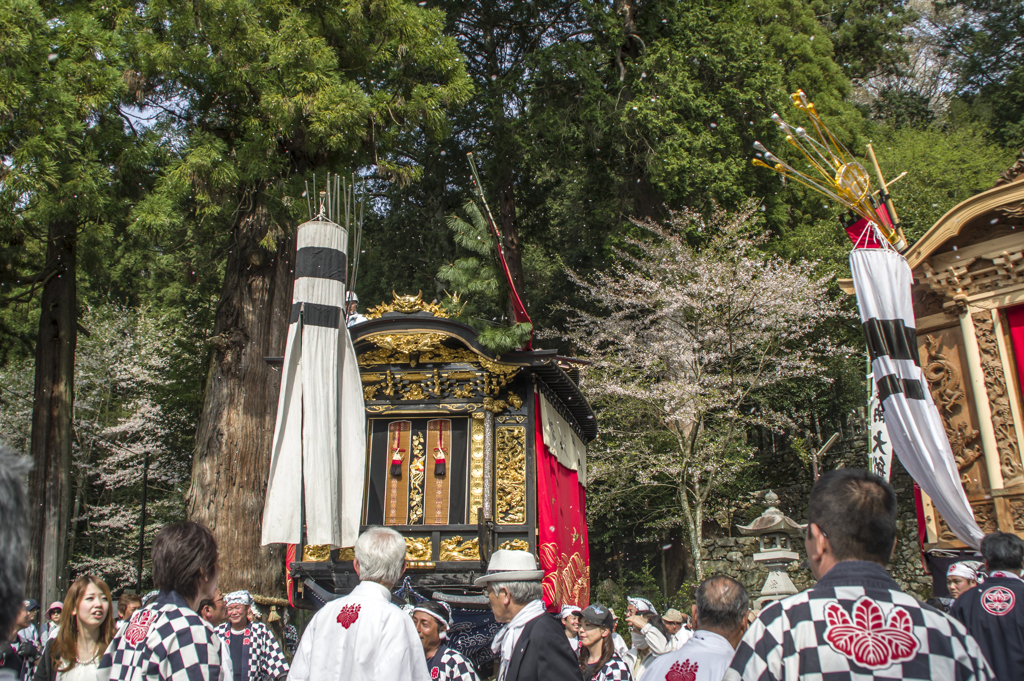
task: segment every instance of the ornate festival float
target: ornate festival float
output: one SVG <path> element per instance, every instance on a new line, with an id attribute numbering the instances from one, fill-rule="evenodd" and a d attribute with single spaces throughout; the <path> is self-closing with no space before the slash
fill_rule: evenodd
<path id="1" fill-rule="evenodd" d="M 1024 470 L 1021 457 L 1024 435 L 1021 377 L 1024 373 L 1024 156 L 991 188 L 955 206 L 908 249 L 885 181 L 869 144 L 867 150 L 880 189 L 873 192 L 869 174 L 834 137 L 802 92 L 792 95 L 795 106 L 809 119 L 809 129 L 792 126 L 776 115 L 772 117 L 785 134 L 786 142 L 800 152 L 806 173 L 785 162 L 757 142 L 754 164 L 769 168 L 812 189 L 849 208 L 851 217 L 843 224 L 855 247 L 851 253 L 852 280 L 839 282 L 844 290 L 857 296 L 871 363 L 873 433 L 878 443 L 892 448 L 872 454 L 873 467 L 888 479 L 889 459 L 894 452 L 915 481 L 921 548 L 934 579 L 933 595 L 946 596 L 945 567 L 967 554 L 974 555 L 983 535 L 996 529 L 1024 536 Z"/>
<path id="2" fill-rule="evenodd" d="M 285 358 L 267 358 L 282 365 L 282 383 L 263 527 L 263 542 L 288 544 L 289 599 L 296 607 L 314 609 L 357 586 L 352 547 L 359 532 L 373 525 L 391 526 L 406 537 L 408 568 L 395 600 L 438 599 L 453 606 L 451 644 L 481 663 L 490 661 L 489 641 L 497 629 L 486 596 L 472 581 L 484 572 L 491 552 L 501 547 L 532 551 L 545 571 L 544 593 L 547 604 L 589 604 L 589 562 L 586 515 L 586 445 L 598 435 L 595 416 L 579 388 L 575 359 L 527 346 L 498 356 L 480 345 L 476 330 L 451 318 L 440 305 L 424 301 L 422 295 L 393 295 L 393 300 L 370 309 L 365 320 L 347 329 L 341 303 L 346 299 L 348 231 L 330 217 L 356 212 L 351 188 L 324 192 L 319 215 L 298 228 L 294 303 Z M 512 288 L 517 320 L 529 319 Z"/>

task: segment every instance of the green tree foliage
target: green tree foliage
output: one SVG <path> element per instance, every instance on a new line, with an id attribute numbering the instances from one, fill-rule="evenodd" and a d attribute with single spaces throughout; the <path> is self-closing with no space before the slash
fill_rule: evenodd
<path id="1" fill-rule="evenodd" d="M 960 125 L 943 128 L 934 127 L 924 128 L 879 126 L 875 149 L 886 178 L 894 178 L 905 170 L 909 174 L 892 186 L 891 192 L 906 235 L 911 243 L 917 240 L 946 212 L 969 197 L 993 187 L 1000 174 L 1012 164 L 1015 153 L 988 141 L 986 127 L 969 119 Z"/>
<path id="2" fill-rule="evenodd" d="M 990 121 L 995 139 L 1006 145 L 1018 148 L 1024 145 L 1024 5 L 1016 0 L 966 0 L 935 3 L 949 13 L 941 25 L 941 45 L 953 60 L 953 67 L 958 77 L 959 92 L 986 114 Z"/>
<path id="3" fill-rule="evenodd" d="M 494 238 L 484 216 L 474 202 L 470 201 L 462 207 L 468 221 L 455 214 L 449 216 L 448 223 L 456 245 L 472 254 L 441 266 L 436 277 L 449 285 L 453 291 L 446 302 L 459 319 L 473 325 L 479 331 L 479 340 L 482 345 L 499 354 L 521 347 L 530 339 L 532 325 L 524 322 L 507 325 L 499 324 L 497 319 L 482 317 L 490 310 L 507 307 L 510 293 L 505 275 L 497 258 Z M 465 303 L 459 304 L 461 296 L 467 296 Z"/>
<path id="4" fill-rule="evenodd" d="M 908 8 L 906 0 L 849 0 L 842 2 L 831 0 L 812 0 L 810 7 L 830 34 L 834 48 L 834 60 L 841 66 L 848 77 L 858 79 L 880 74 L 889 74 L 897 71 L 906 58 L 903 48 L 908 39 L 903 30 L 916 18 L 916 13 Z"/>

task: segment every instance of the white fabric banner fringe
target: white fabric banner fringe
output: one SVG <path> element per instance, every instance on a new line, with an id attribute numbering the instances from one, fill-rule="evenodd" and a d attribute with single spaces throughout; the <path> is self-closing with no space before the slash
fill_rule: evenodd
<path id="1" fill-rule="evenodd" d="M 928 496 L 953 533 L 968 546 L 978 548 L 984 534 L 975 521 L 973 511 L 966 497 L 942 421 L 920 367 L 916 339 L 916 327 L 911 296 L 913 281 L 911 269 L 901 254 L 888 249 L 858 249 L 851 251 L 850 261 L 859 309 L 872 363 L 872 370 L 893 450 L 905 468 Z"/>

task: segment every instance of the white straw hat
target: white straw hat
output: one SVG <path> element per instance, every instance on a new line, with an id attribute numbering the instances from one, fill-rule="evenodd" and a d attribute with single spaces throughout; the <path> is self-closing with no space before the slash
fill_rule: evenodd
<path id="1" fill-rule="evenodd" d="M 537 569 L 537 562 L 535 557 L 532 553 L 525 551 L 499 549 L 493 553 L 489 562 L 486 574 L 476 579 L 473 585 L 480 586 L 492 582 L 515 581 L 541 581 L 544 575 L 543 570 Z"/>

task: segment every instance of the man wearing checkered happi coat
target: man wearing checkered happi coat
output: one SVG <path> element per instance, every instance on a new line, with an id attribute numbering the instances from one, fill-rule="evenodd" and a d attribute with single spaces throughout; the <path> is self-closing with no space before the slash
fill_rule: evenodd
<path id="1" fill-rule="evenodd" d="M 470 662 L 459 652 L 444 645 L 444 649 L 436 667 L 431 667 L 428 661 L 428 665 L 432 681 L 480 681 L 476 671 Z"/>
<path id="2" fill-rule="evenodd" d="M 99 681 L 231 681 L 220 679 L 221 663 L 221 644 L 210 625 L 200 618 L 176 591 L 161 591 L 155 600 L 133 614 L 127 627 L 114 638 L 101 659 L 97 674 Z"/>
<path id="3" fill-rule="evenodd" d="M 242 632 L 232 631 L 230 623 L 226 622 L 216 628 L 216 634 L 225 642 L 225 648 L 230 650 L 231 637 L 243 637 L 248 650 L 248 677 L 243 677 L 243 681 L 272 681 L 288 673 L 289 667 L 278 642 L 270 630 L 261 622 L 248 622 Z"/>
<path id="4" fill-rule="evenodd" d="M 978 644 L 961 623 L 903 592 L 885 569 L 896 541 L 896 498 L 891 486 L 875 475 L 862 470 L 844 469 L 827 473 L 816 482 L 809 501 L 806 546 L 808 561 L 818 581 L 815 587 L 766 607 L 744 636 L 725 676 L 726 681 L 767 681 L 778 680 L 837 681 L 879 679 L 986 681 L 995 678 Z"/>

